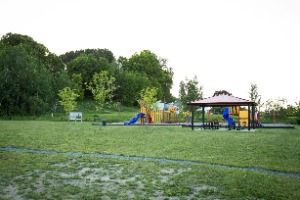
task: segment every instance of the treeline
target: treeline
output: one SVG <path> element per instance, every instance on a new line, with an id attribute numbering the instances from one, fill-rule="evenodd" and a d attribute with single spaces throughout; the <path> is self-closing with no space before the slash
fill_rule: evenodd
<path id="1" fill-rule="evenodd" d="M 148 87 L 153 87 L 157 88 L 157 99 L 164 99 L 167 101 L 174 101 L 174 98 L 170 92 L 173 82 L 173 69 L 167 66 L 167 60 L 159 57 L 150 51 L 146 50 L 134 54 L 129 58 L 123 57 L 115 58 L 113 53 L 107 49 L 90 49 L 71 51 L 59 56 L 51 52 L 42 44 L 36 42 L 30 36 L 12 33 L 8 33 L 1 38 L 0 43 L 0 115 L 39 115 L 57 111 L 59 98 L 58 93 L 64 88 L 69 87 L 75 90 L 80 96 L 80 98 L 93 98 L 92 92 L 85 86 L 91 82 L 95 74 L 105 71 L 111 76 L 115 78 L 115 85 L 117 89 L 114 91 L 113 100 L 128 106 L 133 106 L 138 105 L 137 101 L 140 97 L 140 91 Z"/>

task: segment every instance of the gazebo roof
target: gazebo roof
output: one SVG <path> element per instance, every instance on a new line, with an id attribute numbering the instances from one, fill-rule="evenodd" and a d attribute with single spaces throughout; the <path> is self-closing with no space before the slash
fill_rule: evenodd
<path id="1" fill-rule="evenodd" d="M 209 106 L 241 106 L 254 105 L 255 103 L 256 102 L 240 98 L 233 96 L 227 95 L 223 94 L 225 95 L 221 95 L 205 98 L 189 102 L 187 102 L 187 105 L 204 106 L 204 107 Z"/>

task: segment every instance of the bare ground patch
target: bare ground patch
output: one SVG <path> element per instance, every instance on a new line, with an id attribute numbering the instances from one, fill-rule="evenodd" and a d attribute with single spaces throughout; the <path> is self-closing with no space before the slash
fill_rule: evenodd
<path id="1" fill-rule="evenodd" d="M 19 175 L 8 181 L 6 181 L 7 185 L 1 187 L 2 192 L 1 199 L 36 199 L 40 198 L 55 199 L 80 199 L 84 197 L 88 199 L 98 197 L 102 199 L 139 199 L 143 198 L 152 199 L 195 199 L 201 190 L 215 190 L 216 188 L 205 184 L 192 186 L 187 190 L 182 190 L 176 186 L 176 178 L 191 170 L 191 168 L 182 166 L 181 167 L 168 165 L 156 168 L 156 163 L 131 164 L 127 166 L 124 162 L 120 164 L 107 162 L 99 162 L 101 163 L 79 161 L 75 159 L 64 162 L 56 163 L 43 168 L 37 168 Z"/>

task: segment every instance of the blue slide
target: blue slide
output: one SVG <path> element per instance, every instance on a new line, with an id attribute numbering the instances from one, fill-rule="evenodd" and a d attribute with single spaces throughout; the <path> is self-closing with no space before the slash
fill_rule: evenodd
<path id="1" fill-rule="evenodd" d="M 228 125 L 229 126 L 234 126 L 235 128 L 235 123 L 234 119 L 229 117 L 229 107 L 226 107 L 224 111 L 223 112 L 223 117 L 226 121 L 227 119 Z"/>
<path id="2" fill-rule="evenodd" d="M 139 113 L 128 122 L 124 122 L 124 125 L 128 125 L 136 123 L 137 120 L 138 122 L 138 120 L 144 113 L 141 112 Z"/>

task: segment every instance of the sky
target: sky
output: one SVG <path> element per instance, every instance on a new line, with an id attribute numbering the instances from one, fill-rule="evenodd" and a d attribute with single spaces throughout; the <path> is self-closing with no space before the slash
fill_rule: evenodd
<path id="1" fill-rule="evenodd" d="M 60 55 L 70 51 L 91 48 L 109 49 L 117 59 L 120 55 L 129 58 L 135 53 L 139 53 L 143 50 L 149 50 L 160 58 L 164 58 L 168 60 L 167 66 L 172 68 L 174 72 L 173 87 L 171 91 L 174 96 L 178 97 L 179 85 L 180 81 L 191 80 L 196 75 L 199 83 L 203 88 L 204 98 L 212 96 L 215 91 L 225 90 L 240 98 L 249 99 L 250 84 L 256 84 L 263 101 L 285 98 L 291 104 L 300 101 L 299 77 L 300 57 L 300 0 L 294 0 L 136 0 L 0 0 L 0 37 L 9 32 L 27 35 L 45 46 L 53 53 Z"/>

